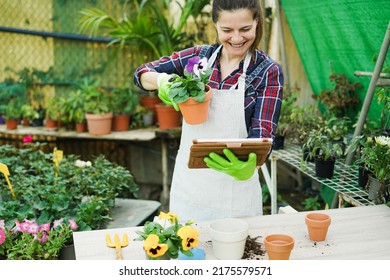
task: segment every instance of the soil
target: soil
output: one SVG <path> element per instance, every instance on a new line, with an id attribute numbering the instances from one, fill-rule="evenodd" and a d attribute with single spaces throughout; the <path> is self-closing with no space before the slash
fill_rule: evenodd
<path id="1" fill-rule="evenodd" d="M 242 259 L 251 260 L 258 260 L 265 255 L 266 252 L 264 244 L 257 240 L 261 237 L 257 236 L 252 238 L 248 235 L 247 239 L 246 240 L 244 252 Z"/>

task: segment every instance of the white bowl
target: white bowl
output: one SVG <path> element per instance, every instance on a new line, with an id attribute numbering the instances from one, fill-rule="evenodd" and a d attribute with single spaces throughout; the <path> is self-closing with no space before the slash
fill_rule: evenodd
<path id="1" fill-rule="evenodd" d="M 210 223 L 209 228 L 210 235 L 212 240 L 212 246 L 214 254 L 217 259 L 226 260 L 234 260 L 241 259 L 244 253 L 246 239 L 248 235 L 248 223 L 242 220 L 233 218 L 228 218 L 214 221 Z"/>

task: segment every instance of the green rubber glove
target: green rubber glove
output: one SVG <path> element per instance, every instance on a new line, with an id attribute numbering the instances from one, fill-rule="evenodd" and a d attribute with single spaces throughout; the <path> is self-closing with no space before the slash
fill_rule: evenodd
<path id="1" fill-rule="evenodd" d="M 160 73 L 157 78 L 158 92 L 158 97 L 167 105 L 173 106 L 176 111 L 179 111 L 179 107 L 173 100 L 169 98 L 168 94 L 169 92 L 170 84 L 169 80 L 171 77 L 171 76 L 165 73 Z"/>
<path id="2" fill-rule="evenodd" d="M 209 157 L 205 157 L 204 160 L 207 166 L 210 168 L 220 172 L 223 172 L 233 177 L 237 180 L 247 180 L 251 178 L 254 174 L 257 162 L 257 155 L 254 153 L 250 153 L 247 161 L 242 161 L 237 158 L 230 149 L 225 148 L 222 152 L 226 155 L 227 159 L 213 152 L 209 154 Z"/>

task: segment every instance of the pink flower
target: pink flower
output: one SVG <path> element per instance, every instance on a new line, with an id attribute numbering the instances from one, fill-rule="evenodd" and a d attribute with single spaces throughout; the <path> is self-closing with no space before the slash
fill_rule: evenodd
<path id="1" fill-rule="evenodd" d="M 28 233 L 32 234 L 36 234 L 38 232 L 39 228 L 38 224 L 34 223 L 31 223 L 29 226 Z"/>
<path id="2" fill-rule="evenodd" d="M 0 245 L 4 243 L 5 241 L 6 236 L 5 235 L 5 231 L 2 229 L 0 229 Z"/>
<path id="3" fill-rule="evenodd" d="M 33 139 L 31 135 L 28 135 L 24 136 L 22 140 L 24 144 L 25 143 L 31 143 Z"/>
<path id="4" fill-rule="evenodd" d="M 15 227 L 13 228 L 13 232 L 17 232 L 21 231 L 21 229 L 20 222 L 17 220 L 15 220 Z"/>
<path id="5" fill-rule="evenodd" d="M 4 220 L 0 220 L 0 228 L 4 228 L 5 226 L 5 221 Z"/>
<path id="6" fill-rule="evenodd" d="M 20 224 L 20 228 L 21 232 L 28 232 L 30 227 L 30 223 L 28 222 L 24 222 Z"/>
<path id="7" fill-rule="evenodd" d="M 38 238 L 38 234 L 36 235 L 35 236 L 38 242 L 43 243 L 45 243 L 47 241 L 48 237 L 47 233 L 45 232 L 47 231 L 42 231 L 41 234 L 43 236 L 39 237 Z"/>
<path id="8" fill-rule="evenodd" d="M 50 223 L 45 223 L 47 224 L 41 224 L 39 227 L 39 231 L 46 231 L 46 232 L 50 231 Z"/>
<path id="9" fill-rule="evenodd" d="M 78 226 L 76 222 L 74 222 L 76 221 L 72 219 L 68 219 L 68 221 L 70 225 L 70 229 L 75 230 L 76 230 Z"/>
<path id="10" fill-rule="evenodd" d="M 53 223 L 53 227 L 54 229 L 58 227 L 59 225 L 60 227 L 63 221 L 63 218 L 62 218 L 58 220 L 55 220 Z"/>

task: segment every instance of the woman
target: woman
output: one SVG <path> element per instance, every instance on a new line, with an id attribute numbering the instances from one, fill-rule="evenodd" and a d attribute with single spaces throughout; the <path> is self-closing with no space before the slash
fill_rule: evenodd
<path id="1" fill-rule="evenodd" d="M 136 85 L 145 90 L 158 89 L 160 98 L 166 103 L 176 106 L 168 97 L 169 74 L 175 73 L 182 75 L 189 58 L 194 56 L 207 57 L 213 70 L 209 84 L 213 90 L 207 123 L 197 125 L 188 125 L 183 121 L 181 141 L 173 175 L 170 197 L 170 210 L 184 220 L 193 219 L 197 221 L 233 217 L 262 215 L 262 194 L 256 166 L 256 155 L 251 153 L 247 161 L 238 161 L 229 149 L 225 152 L 229 160 L 224 159 L 213 153 L 205 159 L 208 169 L 188 169 L 187 164 L 192 140 L 198 138 L 274 138 L 281 107 L 284 80 L 281 67 L 266 54 L 256 48 L 262 37 L 263 20 L 259 0 L 213 0 L 212 17 L 218 36 L 218 44 L 197 46 L 174 53 L 170 56 L 140 66 L 136 71 L 134 78 Z"/>

